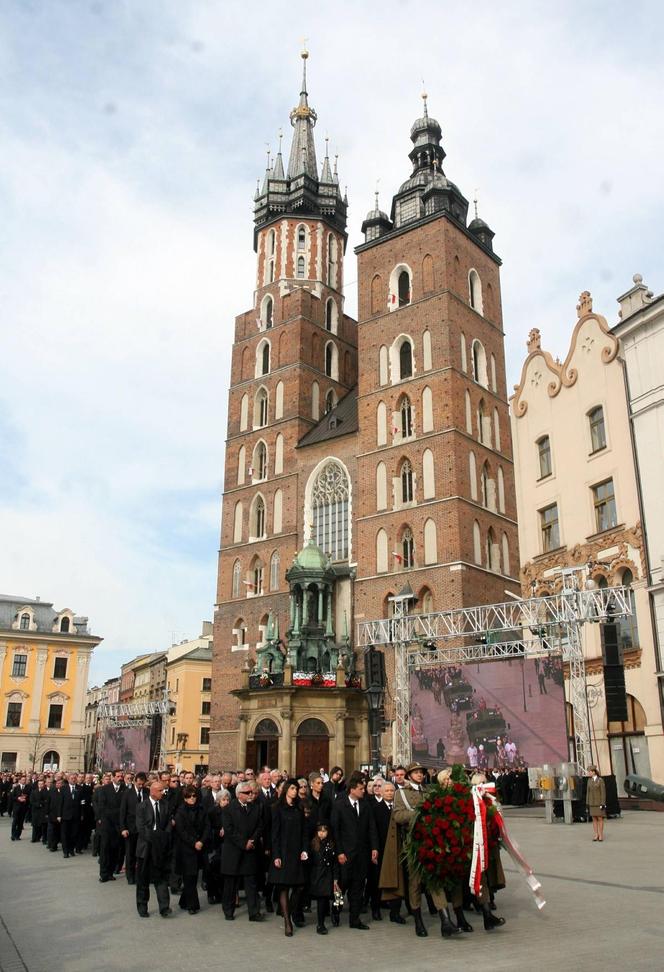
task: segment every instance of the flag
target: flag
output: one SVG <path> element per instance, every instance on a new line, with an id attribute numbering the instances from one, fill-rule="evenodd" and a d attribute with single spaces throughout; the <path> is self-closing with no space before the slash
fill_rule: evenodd
<path id="1" fill-rule="evenodd" d="M 254 473 L 253 467 L 249 465 L 248 472 L 249 477 L 253 477 Z"/>
<path id="2" fill-rule="evenodd" d="M 256 318 L 256 324 L 259 331 L 262 330 L 263 326 L 262 322 L 260 318 Z"/>
<path id="3" fill-rule="evenodd" d="M 398 562 L 398 563 L 402 563 L 403 562 L 403 558 L 400 554 L 393 550 L 392 555 Z"/>

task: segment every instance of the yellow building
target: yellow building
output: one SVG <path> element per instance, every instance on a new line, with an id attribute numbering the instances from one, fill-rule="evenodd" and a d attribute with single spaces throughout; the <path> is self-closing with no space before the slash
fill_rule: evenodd
<path id="1" fill-rule="evenodd" d="M 175 655 L 167 664 L 167 677 L 168 695 L 175 711 L 170 717 L 167 729 L 167 746 L 163 762 L 177 771 L 186 770 L 205 772 L 208 768 L 211 695 L 212 648 L 209 639 L 202 638 L 195 641 L 195 647 L 181 654 L 177 650 L 182 646 L 175 646 Z"/>
<path id="2" fill-rule="evenodd" d="M 55 610 L 51 602 L 0 595 L 0 697 L 2 705 L 0 731 L 0 765 L 3 769 L 32 771 L 54 766 L 76 771 L 84 769 L 85 707 L 89 665 L 93 649 L 103 640 L 88 631 L 88 618 L 76 616 L 70 609 Z"/>

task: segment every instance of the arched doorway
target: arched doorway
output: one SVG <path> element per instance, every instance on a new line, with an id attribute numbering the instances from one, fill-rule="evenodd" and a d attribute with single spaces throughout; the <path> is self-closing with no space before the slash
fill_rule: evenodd
<path id="1" fill-rule="evenodd" d="M 42 772 L 51 771 L 58 771 L 60 764 L 60 759 L 58 751 L 48 751 L 43 755 L 42 766 Z"/>
<path id="2" fill-rule="evenodd" d="M 298 728 L 296 742 L 296 776 L 307 776 L 311 771 L 316 771 L 322 767 L 329 768 L 329 736 L 327 726 L 320 720 L 314 718 L 304 719 Z"/>
<path id="3" fill-rule="evenodd" d="M 278 765 L 278 749 L 279 731 L 277 725 L 272 719 L 264 718 L 255 727 L 253 740 L 248 740 L 246 746 L 246 766 L 238 769 L 253 768 L 257 773 L 264 765 L 275 769 Z"/>

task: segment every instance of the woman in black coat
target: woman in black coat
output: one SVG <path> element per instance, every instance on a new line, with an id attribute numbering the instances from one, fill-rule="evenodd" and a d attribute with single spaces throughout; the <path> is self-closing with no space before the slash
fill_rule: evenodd
<path id="1" fill-rule="evenodd" d="M 268 877 L 268 882 L 279 889 L 281 909 L 284 917 L 285 935 L 289 937 L 293 936 L 293 926 L 290 915 L 297 912 L 298 899 L 305 879 L 303 864 L 308 860 L 305 816 L 298 799 L 298 784 L 296 780 L 289 780 L 283 787 L 278 801 L 272 808 L 272 857 Z M 298 927 L 304 923 L 296 918 L 295 922 Z"/>
<path id="2" fill-rule="evenodd" d="M 177 873 L 181 874 L 183 879 L 183 890 L 180 897 L 179 904 L 181 909 L 188 910 L 189 914 L 196 914 L 200 909 L 197 887 L 199 870 L 202 864 L 202 851 L 210 836 L 210 826 L 206 811 L 198 804 L 198 790 L 192 786 L 186 786 L 183 792 L 183 804 L 178 808 L 175 817 L 176 853 Z"/>

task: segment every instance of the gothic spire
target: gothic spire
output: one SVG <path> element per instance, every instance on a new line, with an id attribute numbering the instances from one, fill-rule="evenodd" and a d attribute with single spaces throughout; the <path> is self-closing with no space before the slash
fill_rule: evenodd
<path id="1" fill-rule="evenodd" d="M 320 181 L 323 183 L 332 183 L 334 181 L 330 165 L 329 154 L 328 147 L 329 149 L 329 139 L 326 135 L 325 142 L 325 154 Z"/>
<path id="2" fill-rule="evenodd" d="M 304 174 L 309 175 L 312 179 L 317 180 L 318 176 L 313 129 L 317 119 L 316 112 L 309 106 L 306 79 L 306 64 L 309 54 L 305 48 L 301 53 L 303 64 L 303 76 L 299 102 L 298 106 L 291 111 L 290 116 L 291 123 L 294 129 L 288 168 L 288 178 L 293 179 Z"/>

